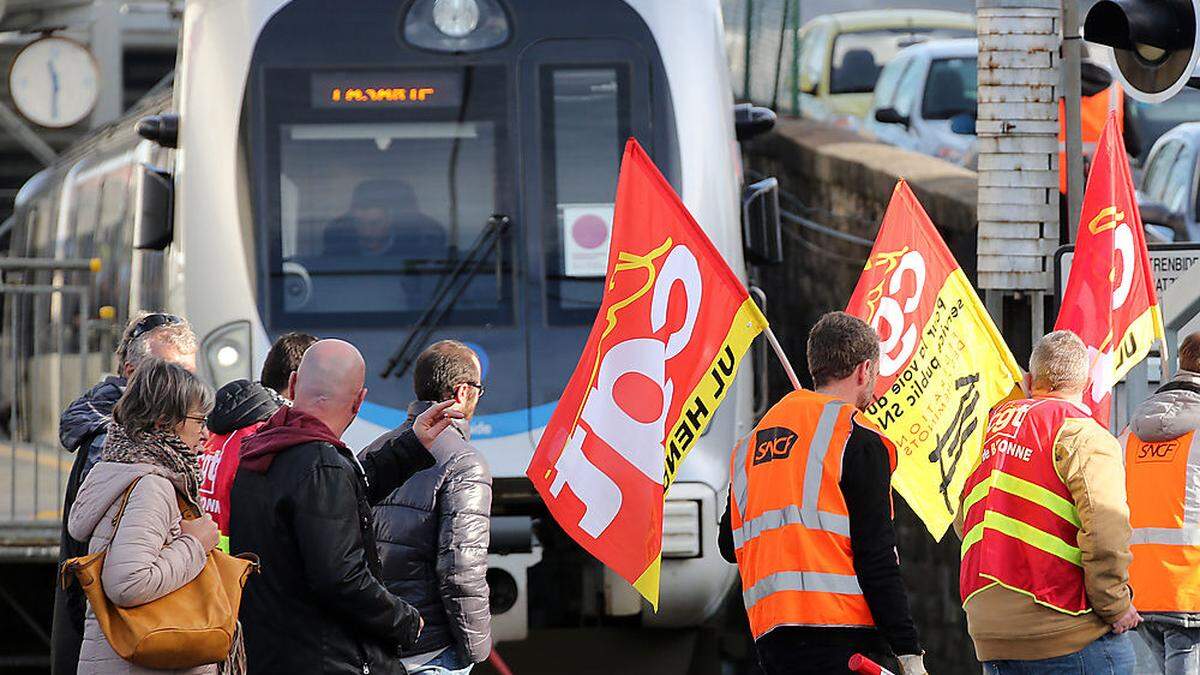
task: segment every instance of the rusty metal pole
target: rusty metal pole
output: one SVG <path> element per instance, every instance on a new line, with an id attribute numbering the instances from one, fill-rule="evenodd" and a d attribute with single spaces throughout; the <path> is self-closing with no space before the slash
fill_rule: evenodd
<path id="1" fill-rule="evenodd" d="M 1082 204 L 1084 185 L 1084 169 L 1081 121 L 1081 77 L 1082 39 L 1079 33 L 1080 24 L 1078 0 L 1063 0 L 1062 49 L 1062 59 L 1063 91 L 1065 115 L 1065 154 L 1068 166 L 1062 168 L 1067 171 L 1067 209 L 1069 241 L 1076 241 Z"/>

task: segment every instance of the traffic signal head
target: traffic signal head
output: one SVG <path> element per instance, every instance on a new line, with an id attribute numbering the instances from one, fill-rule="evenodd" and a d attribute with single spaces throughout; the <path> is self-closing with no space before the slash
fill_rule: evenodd
<path id="1" fill-rule="evenodd" d="M 1197 18 L 1200 14 L 1200 0 L 1099 0 L 1088 13 L 1084 25 L 1084 39 L 1090 42 L 1107 46 L 1113 49 L 1118 78 L 1133 97 L 1148 102 L 1160 102 L 1174 95 L 1189 82 L 1200 58 L 1196 48 Z"/>

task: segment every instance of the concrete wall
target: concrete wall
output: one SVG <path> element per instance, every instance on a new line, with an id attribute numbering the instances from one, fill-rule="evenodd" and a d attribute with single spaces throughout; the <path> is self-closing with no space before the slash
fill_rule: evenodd
<path id="1" fill-rule="evenodd" d="M 803 120 L 781 120 L 774 133 L 746 144 L 746 168 L 779 178 L 781 189 L 820 211 L 799 212 L 821 224 L 873 241 L 897 179 L 906 178 L 968 276 L 974 281 L 976 238 L 976 181 L 974 172 L 925 156 L 866 141 L 852 133 Z M 870 251 L 866 246 L 850 243 L 784 222 L 785 263 L 759 271 L 756 282 L 768 295 L 767 316 L 806 386 L 812 384 L 807 375 L 804 345 L 808 331 L 823 312 L 844 309 Z M 938 545 L 900 498 L 896 500 L 897 528 L 903 572 L 926 651 L 928 668 L 935 673 L 979 673 L 958 597 L 959 542 L 951 531 Z M 771 363 L 773 401 L 788 389 L 782 370 Z"/>

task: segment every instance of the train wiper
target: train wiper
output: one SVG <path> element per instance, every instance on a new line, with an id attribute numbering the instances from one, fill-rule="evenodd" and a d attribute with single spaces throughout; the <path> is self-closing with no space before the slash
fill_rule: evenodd
<path id="1" fill-rule="evenodd" d="M 502 214 L 495 214 L 490 217 L 466 255 L 460 260 L 443 283 L 439 285 L 432 301 L 410 330 L 405 340 L 389 359 L 386 367 L 380 374 L 380 378 L 387 378 L 395 371 L 397 377 L 403 377 L 415 360 L 418 351 L 449 310 L 453 308 L 459 298 L 486 263 L 488 255 L 493 247 L 499 248 L 501 239 L 511 225 L 511 218 Z"/>

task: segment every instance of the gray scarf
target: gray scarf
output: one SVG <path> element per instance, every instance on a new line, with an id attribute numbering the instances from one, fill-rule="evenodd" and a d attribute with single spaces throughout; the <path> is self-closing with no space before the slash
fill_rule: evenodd
<path id="1" fill-rule="evenodd" d="M 186 445 L 178 435 L 170 431 L 158 430 L 140 434 L 136 439 L 129 436 L 120 424 L 113 422 L 108 425 L 107 437 L 101 453 L 101 461 L 134 464 L 151 464 L 166 470 L 180 495 L 191 505 L 198 508 L 199 469 L 198 450 Z"/>

